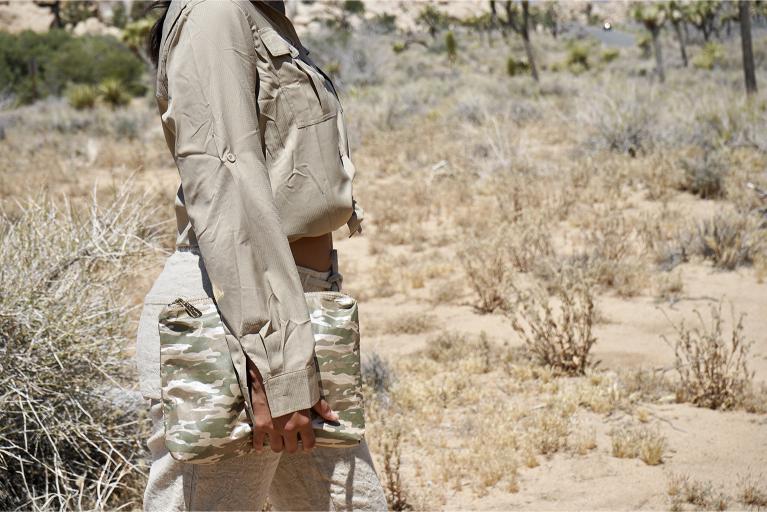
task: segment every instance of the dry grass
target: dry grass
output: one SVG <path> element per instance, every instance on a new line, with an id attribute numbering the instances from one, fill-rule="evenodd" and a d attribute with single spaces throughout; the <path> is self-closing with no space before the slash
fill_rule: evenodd
<path id="1" fill-rule="evenodd" d="M 0 446 L 0 509 L 111 508 L 121 504 L 138 504 L 144 471 L 136 462 L 146 424 L 140 413 L 142 401 L 127 386 L 133 376 L 121 352 L 130 329 L 124 320 L 131 308 L 117 284 L 142 267 L 138 257 L 150 250 L 158 234 L 145 198 L 127 193 L 128 187 L 118 190 L 107 207 L 93 201 L 87 209 L 59 205 L 44 195 L 21 204 L 12 218 L 5 215 L 0 221 L 0 276 L 5 290 L 0 297 L 0 387 Z"/>
<path id="2" fill-rule="evenodd" d="M 541 364 L 570 375 L 583 375 L 587 369 L 593 365 L 590 352 L 597 338 L 592 333 L 595 312 L 590 283 L 577 274 L 572 274 L 556 286 L 554 293 L 558 306 L 558 312 L 548 296 L 541 289 L 530 291 L 517 289 L 517 300 L 507 314 L 511 320 L 514 329 L 522 339 L 526 346 Z"/>
<path id="3" fill-rule="evenodd" d="M 667 483 L 667 496 L 669 497 L 671 510 L 683 510 L 685 505 L 692 505 L 695 510 L 704 510 L 708 511 L 713 510 L 723 511 L 728 509 L 732 500 L 722 489 L 715 488 L 712 482 L 704 482 L 693 480 L 688 476 L 676 474 L 669 475 Z"/>
<path id="4" fill-rule="evenodd" d="M 700 325 L 689 329 L 683 321 L 674 327 L 677 336 L 673 346 L 675 353 L 675 366 L 680 378 L 677 394 L 679 401 L 688 401 L 698 406 L 716 409 L 726 409 L 740 406 L 752 392 L 753 372 L 748 369 L 749 350 L 753 342 L 745 339 L 743 321 L 744 315 L 737 316 L 731 307 L 731 334 L 725 338 L 721 301 L 717 306 L 710 305 L 710 322 L 706 323 L 699 310 L 694 311 Z M 667 343 L 672 344 L 664 337 Z"/>
<path id="5" fill-rule="evenodd" d="M 711 261 L 716 267 L 726 270 L 732 270 L 740 266 L 752 264 L 757 257 L 767 249 L 767 232 L 758 218 L 750 214 L 737 212 L 730 215 L 717 215 L 710 219 L 702 221 L 696 226 L 692 243 L 691 252 Z"/>
<path id="6" fill-rule="evenodd" d="M 389 321 L 383 325 L 379 326 L 378 330 L 391 335 L 408 334 L 413 335 L 426 333 L 435 329 L 438 323 L 437 317 L 430 313 L 422 312 L 407 312 Z"/>
<path id="7" fill-rule="evenodd" d="M 652 430 L 647 427 L 635 428 L 624 428 L 615 429 L 611 434 L 612 448 L 612 456 L 619 458 L 638 458 L 648 465 L 657 465 L 663 463 L 663 458 L 667 445 L 666 439 L 656 431 Z"/>
<path id="8" fill-rule="evenodd" d="M 738 499 L 745 506 L 759 510 L 767 508 L 767 486 L 764 477 L 760 474 L 757 478 L 749 474 L 740 479 L 739 486 Z"/>
<path id="9" fill-rule="evenodd" d="M 503 229 L 499 229 L 487 237 L 466 237 L 465 245 L 458 250 L 458 256 L 462 265 L 468 281 L 476 295 L 478 300 L 475 304 L 477 310 L 484 313 L 491 313 L 497 309 L 506 307 L 508 294 L 511 288 L 512 271 L 507 258 L 507 254 L 502 248 L 508 236 Z"/>

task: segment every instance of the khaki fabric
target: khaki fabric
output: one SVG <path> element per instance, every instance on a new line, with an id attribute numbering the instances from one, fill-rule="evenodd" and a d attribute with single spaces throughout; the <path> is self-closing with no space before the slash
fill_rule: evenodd
<path id="1" fill-rule="evenodd" d="M 239 0 L 172 0 L 164 23 L 158 64 L 156 97 L 166 141 L 182 178 L 175 205 L 178 228 L 177 247 L 199 247 L 225 326 L 261 371 L 273 417 L 309 407 L 320 397 L 314 366 L 313 335 L 298 273 L 289 246 L 289 241 L 329 233 L 347 223 L 350 233 L 359 232 L 362 213 L 351 193 L 355 171 L 350 156 L 342 110 L 331 81 L 312 62 L 287 18 L 262 3 Z"/>

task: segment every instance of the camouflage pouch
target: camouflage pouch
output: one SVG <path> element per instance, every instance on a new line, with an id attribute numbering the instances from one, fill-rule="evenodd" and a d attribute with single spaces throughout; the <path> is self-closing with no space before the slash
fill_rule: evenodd
<path id="1" fill-rule="evenodd" d="M 178 298 L 163 309 L 159 315 L 161 382 L 166 447 L 174 459 L 192 463 L 209 464 L 247 453 L 252 449 L 252 425 L 243 391 L 247 392 L 247 385 L 243 385 L 237 375 L 230 350 L 237 349 L 228 345 L 225 328 L 214 301 L 211 297 Z M 321 394 L 340 418 L 338 422 L 328 422 L 313 413 L 312 422 L 317 446 L 346 447 L 358 444 L 364 436 L 364 415 L 360 363 L 358 311 L 356 300 L 340 291 L 305 292 L 315 339 L 315 355 L 321 383 Z"/>

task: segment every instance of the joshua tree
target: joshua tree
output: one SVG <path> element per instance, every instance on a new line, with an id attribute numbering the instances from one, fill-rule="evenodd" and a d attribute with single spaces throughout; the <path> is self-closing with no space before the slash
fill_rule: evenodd
<path id="1" fill-rule="evenodd" d="M 524 0 L 518 3 L 511 0 L 506 0 L 505 4 L 506 18 L 502 24 L 510 28 L 522 37 L 524 43 L 526 54 L 532 77 L 535 81 L 539 80 L 533 52 L 529 34 L 530 16 L 530 6 L 528 0 Z"/>
<path id="2" fill-rule="evenodd" d="M 717 21 L 719 13 L 722 7 L 722 2 L 718 0 L 698 0 L 690 4 L 690 13 L 689 22 L 703 33 L 704 41 L 708 42 L 712 34 L 717 33 L 718 31 Z"/>
<path id="3" fill-rule="evenodd" d="M 746 0 L 739 0 L 738 5 L 742 47 L 743 63 L 746 90 L 748 95 L 756 95 L 757 89 L 751 33 L 750 8 L 750 2 Z"/>
<path id="4" fill-rule="evenodd" d="M 651 35 L 656 64 L 656 71 L 660 81 L 664 83 L 665 77 L 660 40 L 660 32 L 666 20 L 666 11 L 661 4 L 637 4 L 633 10 L 633 17 L 639 22 L 649 31 Z"/>
<path id="5" fill-rule="evenodd" d="M 556 2 L 552 1 L 546 2 L 546 6 L 543 12 L 543 26 L 549 30 L 553 38 L 557 38 L 559 27 L 559 15 Z"/>
<path id="6" fill-rule="evenodd" d="M 431 5 L 426 5 L 420 12 L 415 22 L 426 26 L 432 39 L 436 39 L 438 32 L 447 26 L 447 17 L 437 8 Z"/>
<path id="7" fill-rule="evenodd" d="M 677 39 L 679 43 L 681 56 L 684 68 L 688 66 L 688 59 L 686 49 L 686 30 L 683 31 L 683 27 L 686 21 L 686 6 L 678 1 L 672 1 L 668 3 L 668 17 L 674 29 Z"/>

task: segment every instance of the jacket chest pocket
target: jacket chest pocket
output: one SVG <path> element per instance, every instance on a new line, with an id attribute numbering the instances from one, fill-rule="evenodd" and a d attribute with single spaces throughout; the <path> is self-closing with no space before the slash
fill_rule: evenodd
<path id="1" fill-rule="evenodd" d="M 265 27 L 258 31 L 261 40 L 268 54 L 274 72 L 279 84 L 278 96 L 283 98 L 288 103 L 295 122 L 298 128 L 321 122 L 338 114 L 340 106 L 334 94 L 333 86 L 324 74 L 320 72 L 310 63 L 301 58 L 299 50 L 282 37 L 277 31 L 270 27 Z"/>

